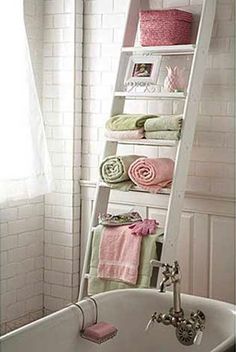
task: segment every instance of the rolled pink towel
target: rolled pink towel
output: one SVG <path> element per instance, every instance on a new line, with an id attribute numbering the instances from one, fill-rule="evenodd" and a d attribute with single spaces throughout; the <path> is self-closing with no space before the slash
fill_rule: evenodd
<path id="1" fill-rule="evenodd" d="M 144 138 L 144 128 L 140 128 L 135 130 L 115 131 L 109 130 L 105 130 L 105 137 L 109 139 L 121 140 L 128 139 L 126 140 L 135 139 L 140 139 Z"/>
<path id="2" fill-rule="evenodd" d="M 152 193 L 157 193 L 161 188 L 166 187 L 170 187 L 173 177 L 174 167 L 174 163 L 172 159 L 166 158 L 139 158 L 131 164 L 129 169 L 128 174 L 131 180 L 138 186 Z"/>

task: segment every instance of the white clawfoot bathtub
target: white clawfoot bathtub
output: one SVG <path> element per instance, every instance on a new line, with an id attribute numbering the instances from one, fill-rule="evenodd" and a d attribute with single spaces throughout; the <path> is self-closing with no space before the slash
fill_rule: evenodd
<path id="1" fill-rule="evenodd" d="M 118 335 L 105 343 L 98 345 L 81 338 L 79 332 L 82 321 L 82 314 L 76 306 L 69 306 L 49 316 L 32 323 L 0 338 L 0 352 L 96 352 L 100 351 L 107 352 L 180 352 L 184 351 L 197 352 L 234 352 L 234 332 L 235 314 L 233 305 L 226 303 L 193 296 L 182 295 L 182 306 L 187 316 L 193 310 L 201 309 L 206 314 L 206 327 L 201 345 L 183 346 L 177 341 L 174 327 L 157 324 L 148 332 L 144 331 L 147 322 L 154 311 L 166 313 L 172 305 L 172 296 L 170 292 L 162 294 L 155 290 L 131 289 L 127 290 L 119 290 L 101 294 L 94 296 L 98 304 L 100 321 L 106 321 L 118 327 Z M 81 305 L 85 311 L 88 319 L 92 318 L 93 306 L 89 301 L 82 301 Z"/>

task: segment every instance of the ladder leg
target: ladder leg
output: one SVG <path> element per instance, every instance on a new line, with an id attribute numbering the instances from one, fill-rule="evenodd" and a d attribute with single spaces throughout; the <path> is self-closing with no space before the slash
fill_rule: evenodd
<path id="1" fill-rule="evenodd" d="M 109 187 L 104 187 L 98 182 L 96 189 L 95 199 L 94 202 L 92 214 L 88 236 L 86 246 L 84 261 L 82 273 L 80 283 L 80 287 L 78 300 L 79 300 L 86 296 L 86 280 L 85 276 L 89 271 L 89 266 L 91 254 L 92 243 L 93 231 L 93 227 L 98 226 L 98 217 L 99 213 L 106 213 L 107 211 L 109 201 L 110 191 Z M 115 155 L 117 150 L 117 142 L 106 141 L 104 149 L 104 153 L 103 158 L 104 158 L 110 155 Z"/>
<path id="2" fill-rule="evenodd" d="M 106 213 L 107 211 L 108 204 L 109 200 L 110 190 L 109 188 L 98 185 L 96 190 L 96 194 L 93 208 L 91 224 L 89 229 L 87 241 L 82 274 L 81 276 L 81 280 L 78 300 L 80 300 L 84 297 L 86 296 L 86 280 L 85 275 L 88 274 L 91 254 L 92 243 L 93 233 L 93 227 L 97 226 L 98 222 L 97 221 L 99 213 Z"/>

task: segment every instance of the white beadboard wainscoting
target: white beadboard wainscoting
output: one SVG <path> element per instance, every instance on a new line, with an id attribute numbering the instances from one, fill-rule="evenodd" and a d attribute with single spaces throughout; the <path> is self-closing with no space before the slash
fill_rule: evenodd
<path id="1" fill-rule="evenodd" d="M 182 214 L 181 229 L 177 255 L 182 271 L 182 292 L 203 296 L 230 302 L 235 302 L 234 282 L 235 278 L 235 246 L 234 223 L 234 203 L 232 198 L 219 198 L 211 196 L 187 193 L 184 204 L 184 209 Z M 108 211 L 113 213 L 124 212 L 134 209 L 139 212 L 144 217 L 154 218 L 159 221 L 160 226 L 164 226 L 168 202 L 168 196 L 164 195 L 158 195 L 140 192 L 126 192 L 112 191 Z M 94 182 L 81 181 L 81 196 L 82 200 L 81 209 L 81 254 L 80 261 L 82 266 L 91 215 L 96 186 Z"/>

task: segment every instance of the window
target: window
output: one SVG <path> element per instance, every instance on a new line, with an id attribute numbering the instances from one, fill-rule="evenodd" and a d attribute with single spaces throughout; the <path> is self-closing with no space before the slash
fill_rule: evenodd
<path id="1" fill-rule="evenodd" d="M 24 21 L 23 6 L 23 0 L 9 0 L 1 3 L 0 7 L 0 41 L 1 45 L 0 66 L 0 203 L 9 200 L 28 198 L 43 194 L 50 190 L 51 180 L 51 169 L 44 131 L 42 116 L 34 78 Z"/>

